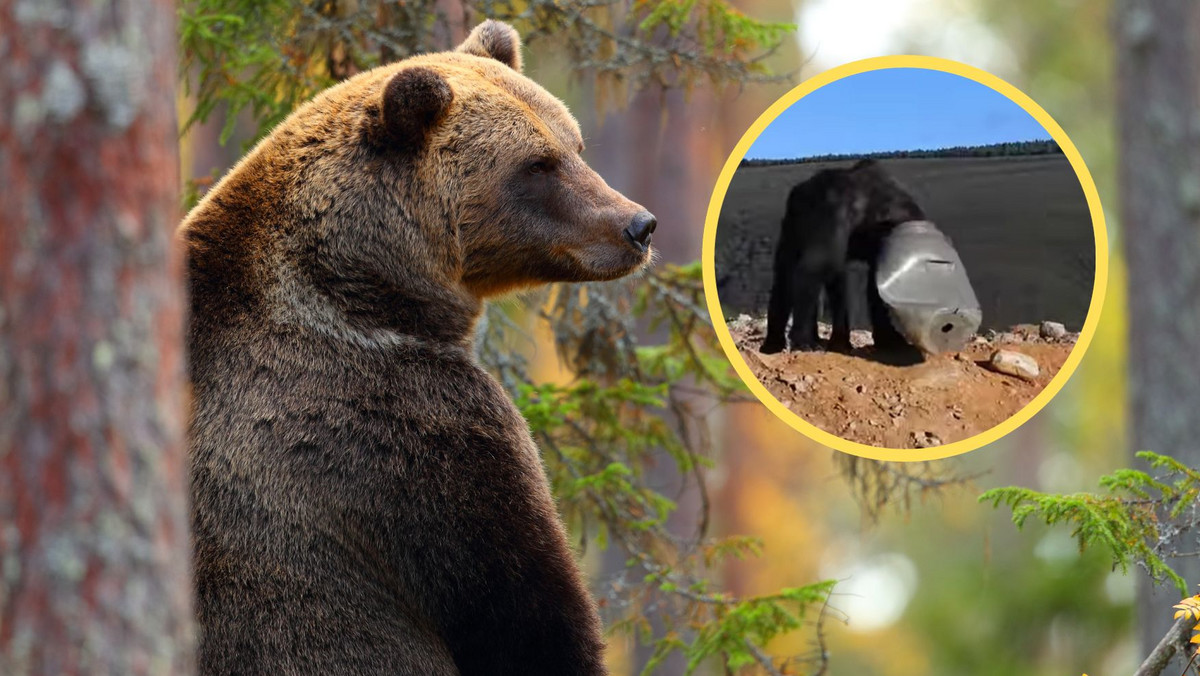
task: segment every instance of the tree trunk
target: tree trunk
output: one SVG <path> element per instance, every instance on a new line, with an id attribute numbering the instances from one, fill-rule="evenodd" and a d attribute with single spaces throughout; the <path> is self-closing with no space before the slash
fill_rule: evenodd
<path id="1" fill-rule="evenodd" d="M 179 258 L 170 241 L 178 216 L 178 147 L 174 97 L 176 76 L 174 6 L 166 0 L 0 0 L 0 198 L 0 674 L 174 674 L 191 672 L 193 642 L 184 447 L 182 441 L 182 291 Z"/>
<path id="2" fill-rule="evenodd" d="M 1200 137 L 1200 6 L 1193 0 L 1162 0 L 1150 3 L 1124 0 L 1115 6 L 1113 30 L 1117 46 L 1119 173 L 1122 230 L 1128 263 L 1130 402 L 1133 447 L 1171 455 L 1191 466 L 1200 466 L 1200 386 L 1194 366 L 1200 351 Z M 1154 589 L 1143 579 L 1138 604 L 1142 654 L 1148 654 L 1173 624 L 1171 607 L 1180 596 L 1170 585 Z M 1193 586 L 1200 581 L 1200 561 L 1192 557 L 1168 562 Z"/>

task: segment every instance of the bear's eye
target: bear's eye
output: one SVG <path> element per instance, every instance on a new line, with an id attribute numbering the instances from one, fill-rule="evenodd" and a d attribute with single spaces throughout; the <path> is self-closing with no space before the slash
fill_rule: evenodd
<path id="1" fill-rule="evenodd" d="M 532 174 L 545 174 L 553 171 L 556 169 L 556 165 L 553 160 L 546 158 L 541 158 L 531 162 L 528 167 L 528 171 Z"/>

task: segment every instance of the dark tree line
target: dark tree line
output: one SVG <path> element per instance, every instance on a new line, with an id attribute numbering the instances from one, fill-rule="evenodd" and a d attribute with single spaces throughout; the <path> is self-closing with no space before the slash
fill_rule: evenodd
<path id="1" fill-rule="evenodd" d="M 1055 140 L 1028 140 L 971 146 L 958 146 L 934 149 L 915 149 L 873 152 L 864 154 L 827 154 L 801 158 L 759 159 L 746 158 L 741 161 L 740 167 L 754 167 L 857 160 L 864 159 L 907 159 L 1005 157 L 1062 154 L 1062 150 Z"/>

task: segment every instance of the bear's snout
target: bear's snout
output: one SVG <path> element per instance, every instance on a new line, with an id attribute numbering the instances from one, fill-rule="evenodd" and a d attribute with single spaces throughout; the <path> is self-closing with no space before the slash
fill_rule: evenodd
<path id="1" fill-rule="evenodd" d="M 657 223 L 655 216 L 647 210 L 642 210 L 633 216 L 631 224 L 625 228 L 624 233 L 626 239 L 640 251 L 644 252 L 650 243 Z"/>

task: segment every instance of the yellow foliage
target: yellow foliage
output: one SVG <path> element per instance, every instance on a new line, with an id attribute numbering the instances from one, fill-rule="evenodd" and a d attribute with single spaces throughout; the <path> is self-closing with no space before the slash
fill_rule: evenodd
<path id="1" fill-rule="evenodd" d="M 1184 617 L 1188 617 L 1194 622 L 1200 622 L 1200 593 L 1191 597 L 1182 600 L 1180 603 L 1173 606 L 1177 610 L 1174 615 L 1175 620 Z M 1200 628 L 1193 627 L 1193 635 L 1188 642 L 1194 644 L 1198 644 L 1197 653 L 1200 653 Z"/>
<path id="2" fill-rule="evenodd" d="M 1200 594 L 1183 600 L 1173 607 L 1179 610 L 1174 614 L 1174 618 L 1177 619 L 1186 615 L 1190 615 L 1194 621 L 1200 621 Z"/>

